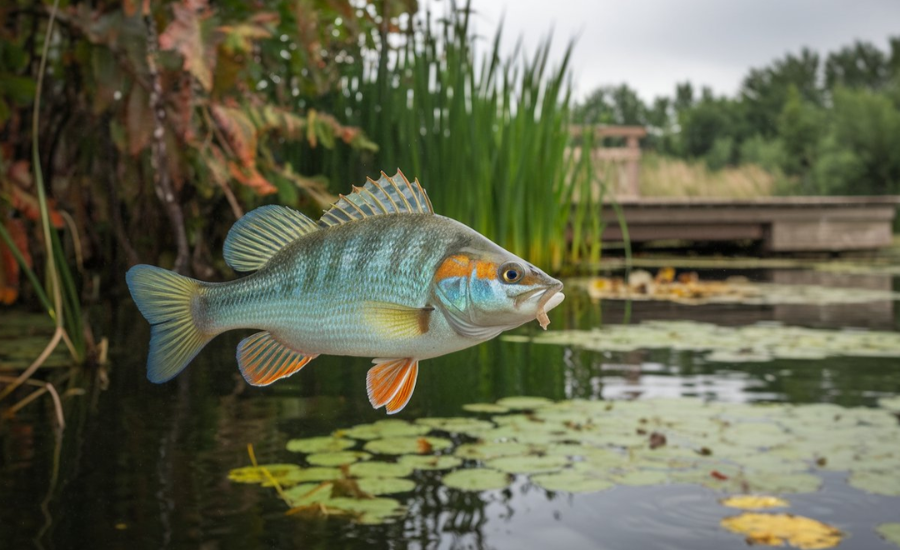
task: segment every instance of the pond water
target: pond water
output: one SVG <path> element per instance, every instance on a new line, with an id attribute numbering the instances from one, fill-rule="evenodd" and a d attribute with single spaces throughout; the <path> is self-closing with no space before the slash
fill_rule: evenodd
<path id="1" fill-rule="evenodd" d="M 745 549 L 745 538 L 719 527 L 721 519 L 739 513 L 718 503 L 724 494 L 700 485 L 672 482 L 649 486 L 619 486 L 597 493 L 577 494 L 542 489 L 526 476 L 516 475 L 505 490 L 461 491 L 444 486 L 440 471 L 416 471 L 413 491 L 395 496 L 408 510 L 394 522 L 369 526 L 338 518 L 285 516 L 287 507 L 271 488 L 229 481 L 229 471 L 249 465 L 247 446 L 252 444 L 260 463 L 300 463 L 300 456 L 286 450 L 287 440 L 321 435 L 386 418 L 384 412 L 372 410 L 366 397 L 365 378 L 369 360 L 321 356 L 296 376 L 266 388 L 246 387 L 237 371 L 233 351 L 242 334 L 223 335 L 210 344 L 181 376 L 164 385 L 149 384 L 144 375 L 149 328 L 130 303 L 109 310 L 110 365 L 108 387 L 67 399 L 68 426 L 61 445 L 54 439 L 49 401 L 30 406 L 0 428 L 0 538 L 3 548 L 282 548 L 478 548 Z M 496 340 L 456 354 L 423 362 L 414 397 L 398 417 L 406 420 L 466 415 L 463 405 L 522 395 L 561 400 L 642 400 L 663 397 L 691 397 L 714 403 L 830 403 L 846 407 L 876 407 L 878 399 L 900 394 L 898 358 L 835 356 L 819 359 L 774 359 L 764 362 L 711 361 L 699 350 L 663 348 L 622 351 L 592 351 L 570 346 Z M 681 305 L 661 302 L 593 302 L 573 288 L 564 304 L 551 313 L 550 331 L 662 320 L 694 320 L 726 326 L 743 326 L 763 322 L 828 329 L 854 327 L 893 332 L 900 326 L 896 304 L 892 299 L 856 304 Z M 789 496 L 791 512 L 830 524 L 847 533 L 839 548 L 860 549 L 897 548 L 877 535 L 876 525 L 900 521 L 900 497 L 873 494 L 848 485 L 846 472 L 820 470 L 821 489 Z M 814 284 L 896 291 L 900 286 L 891 274 L 820 273 L 807 270 L 701 271 L 702 278 L 721 278 L 738 273 L 754 280 L 784 284 Z M 539 334 L 536 322 L 515 332 L 520 335 Z"/>

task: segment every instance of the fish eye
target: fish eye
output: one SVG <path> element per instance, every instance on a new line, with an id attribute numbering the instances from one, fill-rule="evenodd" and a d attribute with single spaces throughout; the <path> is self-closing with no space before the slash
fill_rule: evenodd
<path id="1" fill-rule="evenodd" d="M 503 281 L 508 284 L 513 284 L 520 281 L 524 274 L 524 269 L 521 265 L 511 262 L 502 265 L 499 270 L 499 273 Z"/>

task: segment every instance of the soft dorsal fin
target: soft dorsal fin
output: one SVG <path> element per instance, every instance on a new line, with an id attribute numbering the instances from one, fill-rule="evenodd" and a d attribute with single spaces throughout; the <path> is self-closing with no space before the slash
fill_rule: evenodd
<path id="1" fill-rule="evenodd" d="M 271 205 L 258 208 L 248 213 L 236 222 L 229 232 L 224 244 L 224 257 L 227 264 L 238 272 L 249 272 L 259 270 L 277 252 L 298 238 L 319 229 L 318 225 L 308 217 L 290 208 L 276 205 Z"/>
<path id="2" fill-rule="evenodd" d="M 321 227 L 334 226 L 377 215 L 411 213 L 420 213 L 433 214 L 433 208 L 427 194 L 417 180 L 410 182 L 399 169 L 395 177 L 389 177 L 382 171 L 380 180 L 376 181 L 369 178 L 363 188 L 355 187 L 350 195 L 340 195 L 340 200 L 324 213 L 318 222 Z"/>

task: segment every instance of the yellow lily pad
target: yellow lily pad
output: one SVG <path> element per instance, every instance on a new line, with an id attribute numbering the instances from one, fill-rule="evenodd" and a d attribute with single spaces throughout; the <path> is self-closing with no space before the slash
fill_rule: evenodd
<path id="1" fill-rule="evenodd" d="M 771 508 L 788 507 L 790 502 L 774 496 L 752 495 L 736 495 L 721 500 L 720 503 L 725 506 L 747 510 L 766 509 Z"/>
<path id="2" fill-rule="evenodd" d="M 813 519 L 789 514 L 771 514 L 748 512 L 743 514 L 723 519 L 721 523 L 722 527 L 732 532 L 745 535 L 748 543 L 752 544 L 774 546 L 782 546 L 786 544 L 805 550 L 814 550 L 831 548 L 839 544 L 843 536 L 842 532 L 836 528 Z"/>
<path id="3" fill-rule="evenodd" d="M 251 466 L 243 467 L 231 470 L 228 475 L 228 479 L 234 482 L 241 483 L 263 483 L 269 480 L 263 471 L 264 467 L 272 477 L 279 481 L 293 472 L 300 471 L 300 466 L 293 464 L 267 464 L 269 465 Z"/>

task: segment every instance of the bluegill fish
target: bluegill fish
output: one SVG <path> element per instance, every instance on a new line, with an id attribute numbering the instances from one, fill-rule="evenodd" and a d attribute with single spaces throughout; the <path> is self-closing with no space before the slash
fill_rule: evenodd
<path id="1" fill-rule="evenodd" d="M 320 354 L 376 358 L 367 375 L 368 398 L 376 409 L 384 406 L 390 415 L 403 409 L 414 391 L 419 361 L 471 347 L 536 318 L 546 330 L 548 311 L 563 301 L 562 283 L 463 224 L 434 213 L 429 198 L 417 180 L 411 183 L 400 172 L 392 178 L 384 174 L 336 202 L 317 222 L 287 207 L 265 206 L 246 214 L 231 228 L 224 245 L 224 259 L 234 270 L 253 274 L 225 283 L 203 283 L 151 265 L 136 265 L 127 272 L 127 282 L 137 307 L 152 326 L 147 378 L 158 384 L 177 376 L 210 340 L 222 332 L 237 329 L 259 329 L 238 344 L 237 361 L 242 375 L 251 385 L 264 386 L 293 374 Z"/>

